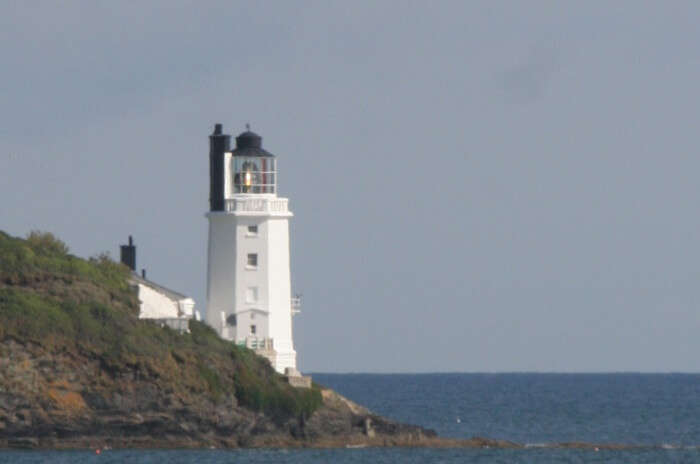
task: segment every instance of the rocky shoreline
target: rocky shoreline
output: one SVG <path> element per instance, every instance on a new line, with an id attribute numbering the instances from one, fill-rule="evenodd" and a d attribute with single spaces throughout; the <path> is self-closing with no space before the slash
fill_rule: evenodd
<path id="1" fill-rule="evenodd" d="M 307 448 L 325 449 L 332 448 L 407 447 L 421 448 L 570 449 L 587 449 L 592 451 L 659 448 L 655 446 L 574 442 L 527 445 L 509 441 L 477 437 L 462 439 L 440 437 L 432 430 L 396 422 L 377 415 L 329 389 L 323 389 L 323 406 L 305 421 L 297 419 L 278 424 L 261 414 L 236 412 L 234 421 L 226 420 L 220 411 L 210 411 L 211 415 L 191 417 L 184 410 L 126 414 L 116 412 L 89 417 L 74 417 L 52 413 L 39 420 L 40 414 L 29 405 L 16 403 L 13 420 L 8 420 L 8 395 L 0 393 L 0 420 L 5 421 L 0 431 L 0 449 L 189 449 L 288 448 L 292 449 Z"/>
<path id="2" fill-rule="evenodd" d="M 162 376 L 153 365 L 125 365 L 117 372 L 107 369 L 102 358 L 89 356 L 81 350 L 66 350 L 67 346 L 53 351 L 34 343 L 6 338 L 0 342 L 0 449 L 123 449 L 292 448 L 422 447 L 427 448 L 504 448 L 513 449 L 538 448 L 571 448 L 596 450 L 647 449 L 657 447 L 620 444 L 601 444 L 577 442 L 530 445 L 478 437 L 463 439 L 439 437 L 435 431 L 412 425 L 407 425 L 379 416 L 330 389 L 315 385 L 320 392 L 321 404 L 310 414 L 278 416 L 242 406 L 234 394 L 213 395 L 204 390 L 177 391 L 173 382 L 162 382 Z"/>

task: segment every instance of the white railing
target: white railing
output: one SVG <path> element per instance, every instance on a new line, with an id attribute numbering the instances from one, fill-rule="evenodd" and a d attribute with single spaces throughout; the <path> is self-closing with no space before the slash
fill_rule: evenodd
<path id="1" fill-rule="evenodd" d="M 288 199 L 268 198 L 241 198 L 239 199 L 229 199 L 225 200 L 225 212 L 250 212 L 271 213 L 288 212 Z"/>
<path id="2" fill-rule="evenodd" d="M 162 327 L 168 327 L 181 333 L 185 333 L 189 332 L 189 318 L 157 318 L 152 320 Z"/>
<path id="3" fill-rule="evenodd" d="M 301 294 L 298 294 L 292 297 L 291 298 L 291 310 L 293 314 L 299 313 L 301 308 L 301 298 L 302 300 Z"/>
<path id="4" fill-rule="evenodd" d="M 238 344 L 250 349 L 257 350 L 273 350 L 274 346 L 273 339 L 269 338 L 246 337 L 244 341 L 239 342 Z"/>

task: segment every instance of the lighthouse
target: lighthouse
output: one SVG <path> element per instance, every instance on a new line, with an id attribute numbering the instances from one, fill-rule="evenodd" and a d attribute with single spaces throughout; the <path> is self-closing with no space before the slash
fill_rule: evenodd
<path id="1" fill-rule="evenodd" d="M 298 311 L 299 301 L 291 296 L 289 237 L 289 219 L 293 216 L 288 207 L 288 199 L 277 195 L 277 161 L 275 156 L 262 147 L 262 137 L 248 129 L 235 138 L 235 147 L 231 148 L 231 136 L 224 134 L 221 124 L 216 124 L 210 138 L 210 209 L 206 215 L 209 224 L 206 321 L 223 338 L 252 349 L 269 360 L 276 371 L 292 376 L 298 375 L 292 332 L 292 315 Z"/>

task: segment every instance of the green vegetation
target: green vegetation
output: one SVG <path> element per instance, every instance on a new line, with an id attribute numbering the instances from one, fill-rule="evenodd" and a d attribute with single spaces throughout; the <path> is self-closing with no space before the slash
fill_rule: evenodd
<path id="1" fill-rule="evenodd" d="M 271 416 L 278 416 L 282 418 L 293 415 L 302 415 L 306 418 L 322 404 L 322 398 L 318 387 L 308 390 L 289 389 L 287 385 L 274 381 L 275 372 L 271 369 L 260 369 L 260 358 L 250 350 L 237 348 L 230 352 L 241 368 L 234 380 L 238 401 L 255 410 L 262 411 Z"/>
<path id="2" fill-rule="evenodd" d="M 78 279 L 92 283 L 112 292 L 122 292 L 128 290 L 127 275 L 129 270 L 120 264 L 110 260 L 107 254 L 103 254 L 88 261 L 68 254 L 68 247 L 50 233 L 43 233 L 34 231 L 29 234 L 26 240 L 11 237 L 5 233 L 0 231 L 0 282 L 10 285 L 18 285 L 25 286 L 40 281 L 53 278 L 58 278 L 69 284 Z"/>
<path id="3" fill-rule="evenodd" d="M 190 322 L 190 333 L 182 335 L 151 322 L 137 319 L 138 303 L 134 292 L 128 283 L 129 269 L 103 255 L 87 261 L 69 254 L 66 245 L 49 233 L 32 232 L 25 241 L 0 232 L 0 343 L 9 338 L 25 343 L 32 343 L 49 352 L 74 352 L 100 360 L 103 375 L 110 379 L 119 379 L 129 373 L 153 383 L 162 391 L 172 391 L 185 402 L 205 398 L 210 401 L 219 402 L 233 395 L 241 406 L 260 412 L 280 421 L 293 417 L 308 417 L 322 402 L 320 391 L 316 388 L 306 390 L 293 388 L 269 366 L 268 362 L 251 351 L 220 339 L 212 329 L 196 321 Z"/>

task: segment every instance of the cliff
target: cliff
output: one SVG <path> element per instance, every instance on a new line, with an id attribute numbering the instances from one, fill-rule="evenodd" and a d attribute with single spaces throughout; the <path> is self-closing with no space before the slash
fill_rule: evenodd
<path id="1" fill-rule="evenodd" d="M 84 260 L 69 254 L 66 246 L 50 234 L 31 233 L 25 241 L 0 232 L 0 447 L 35 447 L 58 448 L 93 447 L 207 447 L 448 445 L 454 441 L 438 439 L 432 431 L 387 420 L 316 384 L 310 389 L 294 389 L 262 359 L 249 350 L 222 340 L 207 326 L 192 320 L 189 334 L 181 334 L 137 318 L 138 301 L 127 283 L 128 269 L 105 256 Z"/>

